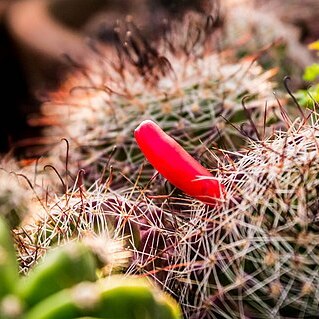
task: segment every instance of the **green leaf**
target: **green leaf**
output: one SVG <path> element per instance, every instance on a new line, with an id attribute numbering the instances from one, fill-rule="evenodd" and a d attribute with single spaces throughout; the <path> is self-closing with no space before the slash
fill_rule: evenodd
<path id="1" fill-rule="evenodd" d="M 13 239 L 11 235 L 11 231 L 9 226 L 4 218 L 0 217 L 0 305 L 2 299 L 7 295 L 13 293 L 17 284 L 19 279 L 17 258 Z M 0 319 L 1 317 L 1 308 L 0 310 Z"/>
<path id="2" fill-rule="evenodd" d="M 303 77 L 304 80 L 307 81 L 314 81 L 319 75 L 319 64 L 317 63 L 311 65 L 306 67 L 305 70 Z"/>
<path id="3" fill-rule="evenodd" d="M 296 96 L 297 99 L 301 106 L 308 108 L 313 106 L 314 104 L 314 102 L 319 102 L 319 84 L 316 85 L 312 87 L 307 90 L 301 90 L 297 91 Z"/>

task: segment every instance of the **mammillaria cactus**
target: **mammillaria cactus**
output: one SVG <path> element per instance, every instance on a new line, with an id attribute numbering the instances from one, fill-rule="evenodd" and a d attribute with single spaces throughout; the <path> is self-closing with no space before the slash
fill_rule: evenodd
<path id="1" fill-rule="evenodd" d="M 112 275 L 102 279 L 98 279 L 97 266 L 95 257 L 89 247 L 78 241 L 69 243 L 51 250 L 25 277 L 19 278 L 17 263 L 12 238 L 6 222 L 0 217 L 0 317 L 6 319 L 22 319 L 77 318 L 88 317 L 128 319 L 147 318 L 153 317 L 159 319 L 181 319 L 181 313 L 178 305 L 170 296 L 162 292 L 154 285 L 146 279 L 135 277 L 126 277 L 119 275 Z"/>
<path id="2" fill-rule="evenodd" d="M 175 34 L 166 36 L 164 40 L 155 47 L 142 38 L 132 20 L 116 27 L 119 51 L 113 54 L 98 43 L 96 53 L 84 68 L 70 74 L 62 86 L 56 92 L 52 92 L 42 106 L 41 117 L 29 120 L 34 124 L 48 125 L 44 134 L 60 144 L 56 147 L 50 147 L 49 155 L 55 168 L 62 173 L 65 169 L 66 156 L 69 163 L 68 169 L 74 176 L 80 167 L 85 169 L 87 184 L 92 183 L 111 168 L 113 188 L 128 180 L 129 187 L 138 178 L 148 181 L 155 171 L 148 166 L 142 171 L 138 170 L 144 159 L 136 145 L 132 133 L 137 125 L 144 119 L 152 119 L 171 135 L 189 152 L 198 157 L 215 143 L 225 144 L 233 148 L 242 141 L 241 135 L 231 125 L 225 124 L 225 119 L 241 122 L 243 118 L 242 97 L 248 94 L 251 98 L 246 105 L 257 116 L 263 112 L 265 101 L 273 100 L 274 83 L 269 80 L 276 74 L 274 70 L 263 71 L 258 62 L 247 59 L 236 61 L 211 48 L 214 41 L 210 39 L 214 21 L 204 16 L 180 24 L 180 28 L 174 31 L 183 34 L 180 29 L 184 29 L 187 39 L 181 39 Z M 61 138 L 66 138 L 69 142 L 69 153 L 60 143 Z"/>
<path id="3" fill-rule="evenodd" d="M 248 153 L 238 153 L 236 159 L 222 165 L 217 178 L 222 181 L 226 188 L 225 198 L 219 205 L 209 209 L 202 205 L 179 203 L 177 198 L 169 200 L 160 207 L 171 207 L 171 211 L 162 211 L 169 216 L 175 209 L 175 225 L 177 240 L 174 241 L 174 252 L 165 267 L 144 270 L 161 281 L 165 288 L 175 292 L 184 308 L 186 318 L 316 318 L 319 310 L 318 296 L 319 288 L 318 265 L 318 184 L 319 163 L 318 158 L 318 118 L 316 114 L 311 119 L 310 124 L 306 124 L 303 118 L 287 124 L 287 131 L 277 131 L 266 140 L 250 142 Z M 153 260 L 158 255 L 163 258 L 162 249 L 156 251 L 155 244 L 152 248 Z M 171 230 L 158 229 L 163 238 L 171 234 Z M 130 270 L 140 272 L 141 268 L 132 268 Z"/>

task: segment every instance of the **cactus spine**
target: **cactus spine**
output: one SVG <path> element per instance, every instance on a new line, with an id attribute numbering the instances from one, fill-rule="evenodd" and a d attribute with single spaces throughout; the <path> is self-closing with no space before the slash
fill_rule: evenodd
<path id="1" fill-rule="evenodd" d="M 221 163 L 218 177 L 226 186 L 226 197 L 219 207 L 209 209 L 201 204 L 187 205 L 181 202 L 178 206 L 174 206 L 174 201 L 167 203 L 180 217 L 175 219 L 176 237 L 174 251 L 163 268 L 144 269 L 162 282 L 165 288 L 175 292 L 184 308 L 186 318 L 316 318 L 319 309 L 318 298 L 319 287 L 318 266 L 318 240 L 317 200 L 319 163 L 318 158 L 318 120 L 316 114 L 310 121 L 311 125 L 307 124 L 303 118 L 287 124 L 287 131 L 278 131 L 266 140 L 251 141 L 248 153 L 237 153 L 237 160 Z M 152 248 L 153 258 L 163 258 L 161 248 L 156 250 L 155 244 Z M 160 236 L 165 237 L 165 229 L 160 228 Z M 157 241 L 153 238 L 149 244 Z M 140 267 L 132 271 L 141 271 Z"/>
<path id="2" fill-rule="evenodd" d="M 146 165 L 143 171 L 139 170 L 144 158 L 136 145 L 132 132 L 142 120 L 150 119 L 158 123 L 163 129 L 177 140 L 186 150 L 204 161 L 201 155 L 214 145 L 224 144 L 232 148 L 243 142 L 241 135 L 230 125 L 225 124 L 224 118 L 242 124 L 244 117 L 240 100 L 245 94 L 255 98 L 247 102 L 247 106 L 256 116 L 261 113 L 264 100 L 272 97 L 274 84 L 271 80 L 276 71 L 272 70 L 264 72 L 257 62 L 247 60 L 235 61 L 204 47 L 211 42 L 206 17 L 201 15 L 200 19 L 187 21 L 179 25 L 190 39 L 178 42 L 177 34 L 171 35 L 172 39 L 164 41 L 155 48 L 142 39 L 131 21 L 117 28 L 121 50 L 120 57 L 100 49 L 99 54 L 92 56 L 85 71 L 73 73 L 57 92 L 53 92 L 42 106 L 41 115 L 32 122 L 40 124 L 49 124 L 44 134 L 56 140 L 59 145 L 50 150 L 53 165 L 62 173 L 65 168 L 65 152 L 60 143 L 61 138 L 66 138 L 70 144 L 69 159 L 69 171 L 75 175 L 80 167 L 86 170 L 86 179 L 88 186 L 111 169 L 112 175 L 112 188 L 118 188 L 126 184 L 130 186 L 139 178 L 142 182 L 149 181 L 155 171 Z M 128 31 L 123 39 L 121 34 Z M 198 32 L 198 44 L 195 40 Z M 169 48 L 173 42 L 175 48 Z"/>

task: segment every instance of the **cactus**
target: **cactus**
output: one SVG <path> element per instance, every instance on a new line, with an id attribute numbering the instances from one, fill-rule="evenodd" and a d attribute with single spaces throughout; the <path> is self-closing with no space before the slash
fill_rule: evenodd
<path id="1" fill-rule="evenodd" d="M 97 278 L 96 270 L 97 266 L 90 249 L 81 243 L 72 244 L 74 243 L 55 248 L 51 253 L 44 256 L 45 260 L 32 270 L 32 275 L 28 275 L 23 278 L 19 284 L 18 293 L 19 297 L 30 307 L 34 306 L 42 300 L 58 291 L 68 288 L 82 281 L 95 281 Z"/>
<path id="2" fill-rule="evenodd" d="M 75 318 L 86 315 L 95 316 L 99 318 L 109 318 L 120 319 L 129 318 L 133 319 L 153 317 L 159 319 L 165 318 L 181 319 L 181 314 L 174 301 L 153 287 L 148 281 L 141 278 L 126 278 L 122 276 L 112 276 L 107 279 L 99 280 L 95 283 L 91 284 L 87 283 L 80 284 L 69 290 L 65 290 L 53 295 L 37 305 L 25 316 L 25 319 L 40 318 L 38 319 L 63 318 Z"/>
<path id="3" fill-rule="evenodd" d="M 240 124 L 246 116 L 242 109 L 242 97 L 248 95 L 255 98 L 247 102 L 247 108 L 254 111 L 252 116 L 258 117 L 263 112 L 265 99 L 273 100 L 274 83 L 269 80 L 275 75 L 274 69 L 264 72 L 256 61 L 243 60 L 235 61 L 206 47 L 210 45 L 210 25 L 206 17 L 201 16 L 197 20 L 182 24 L 176 33 L 185 34 L 187 39 L 179 39 L 175 34 L 168 36 L 155 48 L 141 37 L 137 29 L 131 21 L 117 27 L 120 52 L 114 56 L 99 43 L 96 50 L 98 54 L 93 55 L 86 66 L 67 75 L 67 79 L 58 90 L 49 95 L 47 101 L 42 104 L 41 115 L 35 117 L 30 121 L 35 125 L 48 125 L 43 134 L 59 142 L 55 148 L 51 144 L 49 154 L 53 165 L 61 174 L 66 168 L 65 162 L 68 161 L 67 170 L 74 176 L 80 167 L 86 170 L 86 182 L 88 186 L 111 172 L 113 189 L 122 187 L 125 183 L 130 186 L 138 179 L 142 182 L 149 181 L 155 171 L 147 164 L 143 170 L 139 170 L 144 158 L 136 146 L 132 132 L 143 119 L 152 119 L 179 142 L 189 152 L 204 162 L 206 149 L 221 144 L 234 148 L 244 142 L 240 133 L 231 125 L 225 124 L 224 118 Z M 68 153 L 60 144 L 61 137 L 69 141 L 70 148 Z M 128 30 L 126 38 L 122 38 L 123 29 Z"/>
<path id="4" fill-rule="evenodd" d="M 318 229 L 316 213 L 317 208 L 318 170 L 318 120 L 314 114 L 307 124 L 307 116 L 292 123 L 286 118 L 287 130 L 276 131 L 269 138 L 258 141 L 249 140 L 249 147 L 246 152 L 234 153 L 230 160 L 219 161 L 219 170 L 214 170 L 216 180 L 222 181 L 225 188 L 225 196 L 218 206 L 211 207 L 185 196 L 150 197 L 145 189 L 136 188 L 114 192 L 99 184 L 85 193 L 77 208 L 86 207 L 90 208 L 79 223 L 87 223 L 91 217 L 98 228 L 113 229 L 116 238 L 127 237 L 130 231 L 139 233 L 139 239 L 135 243 L 131 237 L 129 248 L 133 254 L 129 267 L 123 270 L 128 274 L 137 274 L 151 277 L 180 301 L 186 318 L 315 318 L 318 311 L 317 297 L 319 286 L 317 272 L 318 256 L 317 245 Z M 76 217 L 76 205 L 69 199 Z"/>
<path id="5" fill-rule="evenodd" d="M 317 294 L 319 290 L 317 246 L 318 229 L 316 213 L 317 209 L 318 171 L 318 119 L 316 113 L 310 117 L 305 113 L 305 117 L 290 123 L 289 114 L 284 114 L 286 130 L 275 130 L 272 136 L 259 140 L 250 140 L 246 152 L 232 152 L 232 158 L 218 160 L 219 169 L 214 171 L 214 179 L 222 181 L 225 188 L 225 196 L 218 206 L 208 206 L 182 194 L 177 197 L 171 196 L 154 197 L 154 191 L 137 187 L 113 191 L 105 184 L 97 183 L 88 190 L 75 191 L 51 206 L 52 210 L 42 226 L 41 234 L 50 225 L 55 237 L 59 236 L 58 227 L 68 230 L 70 238 L 73 231 L 77 232 L 102 230 L 111 233 L 114 238 L 127 238 L 132 256 L 129 266 L 123 269 L 126 274 L 148 276 L 160 283 L 163 289 L 175 295 L 182 306 L 185 318 L 315 318 L 319 309 Z M 63 211 L 68 212 L 68 218 L 61 218 Z M 67 307 L 74 307 L 68 302 Z M 138 235 L 134 241 L 134 233 Z"/>
<path id="6" fill-rule="evenodd" d="M 126 277 L 122 275 L 112 275 L 102 279 L 97 278 L 97 267 L 95 256 L 89 248 L 80 241 L 70 242 L 65 245 L 50 250 L 42 260 L 30 271 L 26 277 L 19 278 L 17 263 L 12 239 L 6 222 L 0 217 L 0 245 L 1 251 L 0 276 L 0 317 L 6 319 L 24 319 L 75 318 L 88 316 L 102 318 L 134 319 L 141 318 L 147 319 L 153 316 L 158 319 L 181 319 L 181 311 L 175 300 L 167 294 L 162 292 L 149 280 L 136 277 Z"/>
<path id="7" fill-rule="evenodd" d="M 56 172 L 52 169 L 48 169 L 47 163 L 45 158 L 39 159 L 34 158 L 30 159 L 19 159 L 14 157 L 12 152 L 1 156 L 0 161 L 0 216 L 6 219 L 12 229 L 31 223 L 36 218 L 39 213 L 45 213 L 44 204 L 45 198 L 51 195 L 54 197 L 60 192 L 61 182 L 57 183 L 57 177 Z"/>
<path id="8" fill-rule="evenodd" d="M 111 192 L 107 182 L 105 183 L 95 183 L 90 189 L 86 190 L 82 187 L 74 187 L 70 192 L 63 195 L 55 194 L 55 197 L 49 197 L 42 204 L 34 215 L 14 230 L 14 235 L 18 250 L 18 258 L 21 272 L 27 273 L 29 268 L 32 268 L 39 258 L 45 255 L 47 250 L 52 246 L 64 244 L 70 241 L 77 240 L 84 240 L 95 251 L 99 258 L 101 265 L 106 270 L 119 271 L 124 268 L 131 254 L 127 251 L 123 250 L 123 247 L 129 247 L 138 245 L 140 235 L 138 228 L 137 223 L 130 219 L 130 211 L 134 205 L 124 192 L 122 196 L 118 193 Z"/>
<path id="9" fill-rule="evenodd" d="M 163 216 L 175 215 L 173 227 L 173 231 L 158 224 L 155 236 L 148 241 L 152 255 L 145 264 L 137 263 L 129 271 L 148 274 L 161 281 L 164 289 L 175 293 L 183 307 L 186 318 L 315 318 L 319 310 L 318 298 L 319 288 L 318 265 L 318 177 L 319 170 L 318 153 L 318 118 L 315 114 L 307 124 L 306 118 L 298 119 L 292 123 L 287 123 L 288 131 L 276 131 L 267 139 L 259 141 L 250 141 L 248 153 L 238 153 L 236 160 L 221 162 L 216 178 L 224 182 L 226 192 L 224 200 L 217 206 L 209 208 L 205 205 L 175 198 L 167 199 L 160 205 Z M 166 264 L 162 261 L 163 268 L 154 267 L 156 259 L 164 259 L 163 247 L 156 247 L 159 238 L 166 238 Z M 148 201 L 146 205 L 150 211 L 154 201 Z M 145 251 L 141 251 L 141 260 Z"/>

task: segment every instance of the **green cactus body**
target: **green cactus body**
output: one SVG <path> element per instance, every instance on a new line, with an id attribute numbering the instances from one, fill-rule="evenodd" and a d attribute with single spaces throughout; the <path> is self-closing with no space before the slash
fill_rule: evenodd
<path id="1" fill-rule="evenodd" d="M 79 308 L 74 302 L 70 295 L 70 291 L 66 290 L 62 290 L 38 303 L 26 314 L 24 319 L 31 319 L 35 318 L 42 319 L 47 319 L 60 318 L 69 319 L 78 317 L 84 315 Z"/>
<path id="2" fill-rule="evenodd" d="M 95 281 L 97 277 L 96 270 L 96 261 L 90 249 L 83 244 L 78 242 L 74 243 L 72 242 L 53 250 L 48 254 L 43 257 L 45 259 L 40 264 L 35 266 L 26 277 L 21 280 L 17 293 L 22 300 L 24 300 L 28 307 L 30 307 L 47 297 L 65 288 L 68 288 L 82 281 Z"/>
<path id="3" fill-rule="evenodd" d="M 19 276 L 18 271 L 18 265 L 12 237 L 6 221 L 0 216 L 0 305 L 2 300 L 5 296 L 14 292 L 16 284 L 17 284 Z"/>
<path id="4" fill-rule="evenodd" d="M 104 280 L 101 285 L 105 286 L 101 293 L 101 307 L 96 309 L 96 315 L 113 317 L 114 319 L 127 318 L 157 318 L 155 319 L 163 318 L 180 319 L 181 315 L 175 301 L 167 295 L 160 293 L 145 279 L 139 278 L 122 278 L 119 276 L 115 276 Z"/>
<path id="5" fill-rule="evenodd" d="M 107 279 L 100 280 L 95 283 L 82 283 L 68 290 L 64 290 L 48 298 L 31 309 L 24 319 L 31 319 L 36 318 L 41 319 L 62 318 L 66 319 L 70 318 L 82 317 L 86 315 L 99 318 L 126 319 L 146 319 L 150 318 L 181 319 L 181 314 L 175 301 L 150 285 L 141 279 L 127 278 L 120 276 L 112 276 Z"/>
<path id="6" fill-rule="evenodd" d="M 117 275 L 112 275 L 104 279 L 97 280 L 96 256 L 91 245 L 80 242 L 70 242 L 51 251 L 34 267 L 26 277 L 20 279 L 19 277 L 15 250 L 8 226 L 0 217 L 0 249 L 2 259 L 0 265 L 0 319 L 40 319 L 61 318 L 65 319 L 84 318 L 119 319 L 148 319 L 153 317 L 157 319 L 181 319 L 181 309 L 175 300 L 155 286 L 147 279 Z"/>

